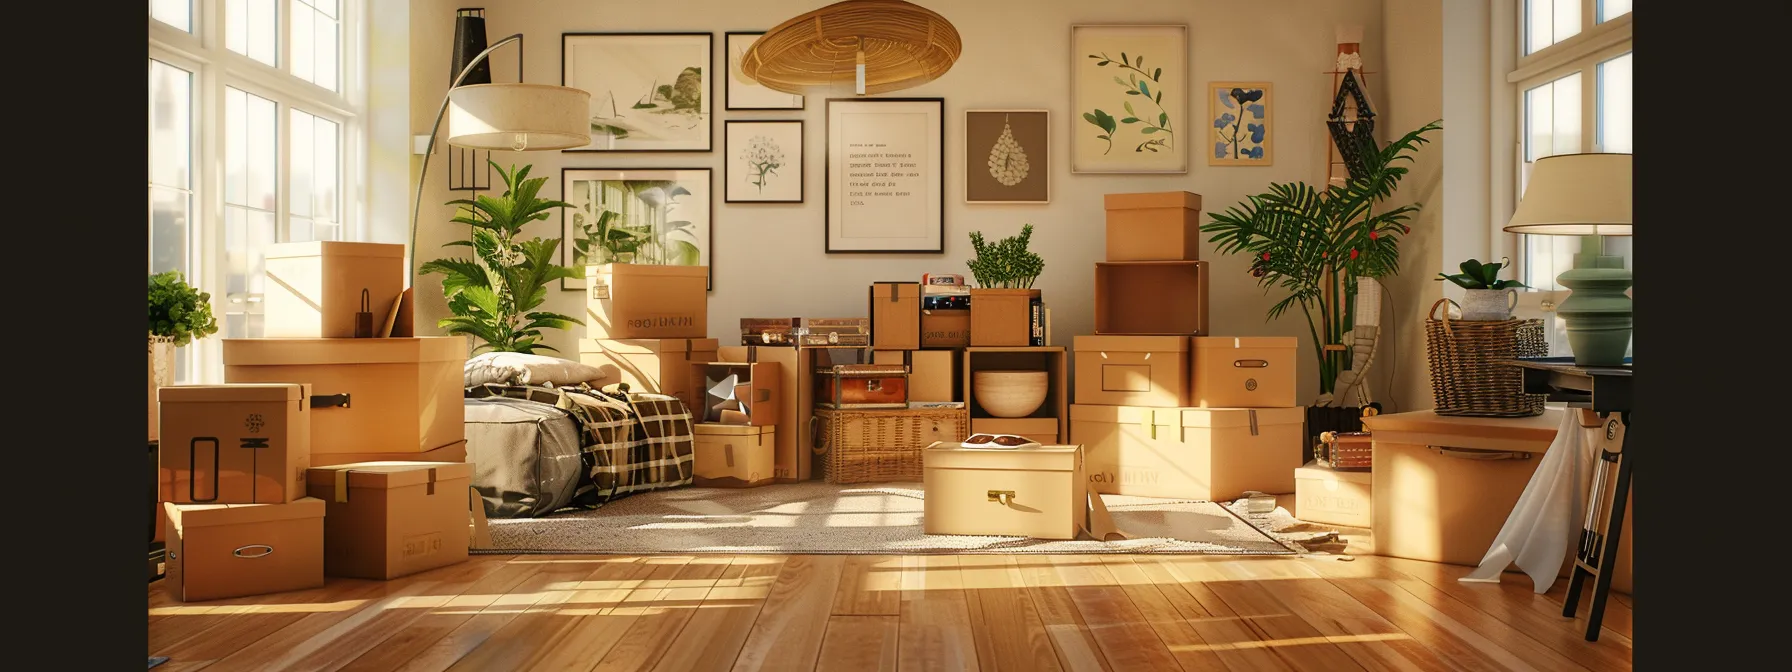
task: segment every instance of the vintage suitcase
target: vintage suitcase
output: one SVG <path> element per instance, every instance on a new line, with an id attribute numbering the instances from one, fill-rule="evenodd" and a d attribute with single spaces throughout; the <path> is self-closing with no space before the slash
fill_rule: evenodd
<path id="1" fill-rule="evenodd" d="M 839 365 L 817 372 L 816 404 L 818 408 L 839 409 L 869 409 L 908 408 L 908 368 L 902 365 L 857 364 L 853 365 Z"/>
<path id="2" fill-rule="evenodd" d="M 802 325 L 802 318 L 740 318 L 741 332 L 741 341 L 742 345 L 796 346 L 798 331 Z"/>

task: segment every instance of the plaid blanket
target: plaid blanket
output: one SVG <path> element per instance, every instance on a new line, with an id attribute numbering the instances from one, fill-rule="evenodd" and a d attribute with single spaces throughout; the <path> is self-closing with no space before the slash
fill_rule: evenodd
<path id="1" fill-rule="evenodd" d="M 520 385 L 489 384 L 465 389 L 467 398 L 507 397 L 547 404 L 569 413 L 579 427 L 584 473 L 573 500 L 576 505 L 595 508 L 616 498 L 634 493 L 688 485 L 692 482 L 693 420 L 683 403 L 675 397 L 659 394 L 602 392 L 585 386 L 556 388 Z"/>

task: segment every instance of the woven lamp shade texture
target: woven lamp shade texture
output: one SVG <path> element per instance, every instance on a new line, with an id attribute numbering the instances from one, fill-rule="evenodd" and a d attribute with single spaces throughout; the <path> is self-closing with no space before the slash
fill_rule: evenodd
<path id="1" fill-rule="evenodd" d="M 742 59 L 742 73 L 769 89 L 801 95 L 815 89 L 854 83 L 858 56 L 862 50 L 866 67 L 865 94 L 875 94 L 915 87 L 945 74 L 963 51 L 960 36 L 950 22 L 932 11 L 901 0 L 849 0 L 815 10 L 782 23 L 758 38 Z"/>

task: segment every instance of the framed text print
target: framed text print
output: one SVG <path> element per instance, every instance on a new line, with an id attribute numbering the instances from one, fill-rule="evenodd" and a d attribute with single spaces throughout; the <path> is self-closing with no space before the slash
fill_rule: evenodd
<path id="1" fill-rule="evenodd" d="M 847 98 L 827 100 L 826 208 L 825 249 L 828 253 L 855 252 L 943 253 L 943 98 Z"/>

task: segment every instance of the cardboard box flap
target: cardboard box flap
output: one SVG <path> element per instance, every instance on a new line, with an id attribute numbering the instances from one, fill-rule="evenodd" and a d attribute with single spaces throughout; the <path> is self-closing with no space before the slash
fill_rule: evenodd
<path id="1" fill-rule="evenodd" d="M 1364 428 L 1374 434 L 1376 442 L 1416 443 L 1461 448 L 1495 450 L 1515 450 L 1528 449 L 1542 453 L 1553 440 L 1561 422 L 1560 409 L 1546 409 L 1542 415 L 1518 418 L 1501 418 L 1440 416 L 1430 410 L 1377 415 L 1363 418 Z"/>
<path id="2" fill-rule="evenodd" d="M 1298 339 L 1294 337 L 1192 337 L 1194 348 L 1230 348 L 1234 349 L 1257 348 L 1279 348 L 1294 349 L 1298 347 Z"/>
<path id="3" fill-rule="evenodd" d="M 700 422 L 709 417 L 709 409 L 743 412 L 748 419 L 746 423 L 724 423 L 763 426 L 776 424 L 780 418 L 783 379 L 781 366 L 777 361 L 767 362 L 691 362 L 691 382 L 694 387 L 693 394 L 700 395 L 708 408 L 693 409 L 693 418 Z M 737 378 L 732 392 L 716 389 L 732 372 L 738 376 L 743 368 L 747 379 L 743 382 Z"/>
<path id="4" fill-rule="evenodd" d="M 919 299 L 921 290 L 920 282 L 888 281 L 878 281 L 871 285 L 871 295 L 873 299 L 896 300 L 907 298 Z"/>
<path id="5" fill-rule="evenodd" d="M 1167 416 L 1161 424 L 1168 424 L 1175 414 L 1180 413 L 1180 426 L 1192 428 L 1217 428 L 1296 424 L 1305 424 L 1305 407 L 1284 408 L 1205 408 L 1159 409 L 1160 416 Z"/>
<path id="6" fill-rule="evenodd" d="M 1153 413 L 1159 409 L 1143 407 L 1094 405 L 1086 404 L 1071 404 L 1069 413 L 1071 422 L 1095 422 L 1121 424 L 1146 424 L 1152 422 Z"/>
<path id="7" fill-rule="evenodd" d="M 606 264 L 586 266 L 586 278 L 591 279 L 607 276 L 625 275 L 635 277 L 669 278 L 674 277 L 695 277 L 708 278 L 709 270 L 706 266 L 645 265 L 641 264 Z"/>
<path id="8" fill-rule="evenodd" d="M 308 485 L 329 486 L 338 487 L 346 482 L 348 488 L 390 489 L 460 479 L 471 480 L 474 465 L 470 463 L 388 461 L 355 463 L 309 468 L 306 475 Z"/>
<path id="9" fill-rule="evenodd" d="M 1190 192 L 1172 192 L 1108 194 L 1104 195 L 1104 210 L 1114 210 L 1181 207 L 1198 211 L 1202 205 L 1201 195 Z"/>
<path id="10" fill-rule="evenodd" d="M 935 442 L 925 449 L 929 452 L 924 458 L 925 469 L 1027 470 L 1034 471 L 1074 471 L 1082 457 L 1081 447 L 1073 445 L 1043 446 L 1035 448 L 1029 447 L 1013 449 L 979 449 L 963 448 L 959 443 Z"/>
<path id="11" fill-rule="evenodd" d="M 309 385 L 292 383 L 235 383 L 162 387 L 157 392 L 158 401 L 165 403 L 226 402 L 277 402 L 303 400 L 307 397 Z"/>
<path id="12" fill-rule="evenodd" d="M 408 363 L 450 361 L 463 361 L 467 359 L 468 343 L 464 336 L 441 337 L 377 338 L 293 338 L 271 339 L 223 339 L 223 358 L 226 366 L 271 366 Z"/>
<path id="13" fill-rule="evenodd" d="M 693 423 L 694 435 L 707 436 L 761 436 L 775 431 L 773 426 L 738 425 L 714 423 Z"/>
<path id="14" fill-rule="evenodd" d="M 265 248 L 265 256 L 269 259 L 275 259 L 324 256 L 343 257 L 404 258 L 405 246 L 401 244 L 332 241 L 309 241 L 271 244 Z"/>
<path id="15" fill-rule="evenodd" d="M 1367 471 L 1338 471 L 1314 461 L 1295 469 L 1295 479 L 1306 479 L 1327 482 L 1347 482 L 1368 485 L 1372 483 L 1372 474 Z"/>
<path id="16" fill-rule="evenodd" d="M 1114 335 L 1076 335 L 1073 340 L 1073 349 L 1078 352 L 1186 352 L 1189 345 L 1188 338 L 1179 336 L 1136 336 Z"/>
<path id="17" fill-rule="evenodd" d="M 325 516 L 325 503 L 321 499 L 304 497 L 285 504 L 179 504 L 168 502 L 163 504 L 168 523 L 176 530 L 199 527 L 247 524 L 302 518 L 319 518 Z"/>
<path id="18" fill-rule="evenodd" d="M 624 355 L 639 354 L 677 353 L 686 354 L 704 352 L 715 352 L 719 347 L 719 339 L 580 339 L 580 353 L 594 353 L 599 352 Z"/>

